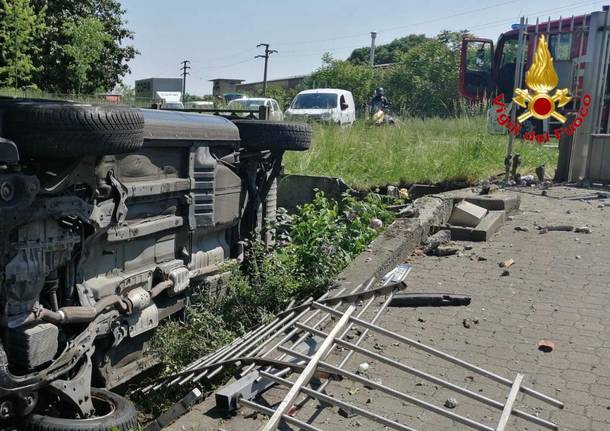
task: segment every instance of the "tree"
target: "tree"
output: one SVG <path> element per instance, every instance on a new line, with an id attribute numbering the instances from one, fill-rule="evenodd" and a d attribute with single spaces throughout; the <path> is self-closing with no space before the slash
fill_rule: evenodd
<path id="1" fill-rule="evenodd" d="M 125 13 L 118 0 L 55 0 L 51 1 L 43 0 L 30 0 L 37 11 L 47 8 L 45 19 L 47 29 L 41 45 L 41 55 L 37 56 L 35 65 L 41 68 L 34 80 L 40 87 L 52 92 L 67 93 L 73 91 L 74 81 L 70 79 L 71 71 L 68 67 L 72 59 L 63 47 L 71 44 L 70 34 L 66 34 L 66 23 L 76 23 L 81 18 L 95 18 L 102 23 L 104 32 L 110 36 L 110 40 L 105 41 L 97 62 L 87 75 L 87 80 L 81 84 L 81 92 L 92 93 L 99 90 L 107 91 L 113 88 L 129 71 L 128 62 L 136 56 L 137 52 L 133 46 L 129 45 L 129 40 L 133 39 L 133 33 L 127 28 L 124 18 Z"/>
<path id="2" fill-rule="evenodd" d="M 39 52 L 39 40 L 45 30 L 44 16 L 46 11 L 44 6 L 36 10 L 31 6 L 29 0 L 0 0 L 0 81 L 3 85 L 14 87 L 30 85 L 34 73 L 38 70 L 33 61 L 33 56 Z"/>
<path id="3" fill-rule="evenodd" d="M 357 107 L 363 106 L 371 97 L 376 86 L 379 85 L 383 71 L 376 69 L 372 69 L 368 66 L 354 64 L 348 61 L 343 61 L 332 58 L 329 54 L 325 54 L 322 60 L 324 64 L 307 79 L 306 84 L 309 88 L 316 87 L 320 88 L 324 87 L 339 88 L 351 91 L 353 93 L 355 101 Z"/>
<path id="4" fill-rule="evenodd" d="M 71 72 L 74 84 L 73 89 L 80 93 L 83 85 L 87 81 L 93 66 L 99 62 L 106 43 L 112 40 L 111 36 L 105 32 L 103 23 L 96 18 L 89 17 L 85 18 L 80 17 L 75 20 L 64 23 L 62 31 L 70 41 L 62 47 L 67 56 L 72 60 L 67 67 Z"/>
<path id="5" fill-rule="evenodd" d="M 388 93 L 394 95 L 394 102 L 410 114 L 423 117 L 432 116 L 446 116 L 454 113 L 459 99 L 457 88 L 459 58 L 447 44 L 437 39 L 430 39 L 413 48 L 400 58 L 400 64 L 389 72 L 386 85 Z"/>
<path id="6" fill-rule="evenodd" d="M 413 34 L 404 37 L 395 39 L 388 44 L 380 45 L 375 48 L 375 64 L 381 64 L 397 62 L 400 56 L 427 39 L 424 35 L 417 35 Z M 355 49 L 348 58 L 347 61 L 356 64 L 365 65 L 369 64 L 370 47 L 361 48 Z"/>

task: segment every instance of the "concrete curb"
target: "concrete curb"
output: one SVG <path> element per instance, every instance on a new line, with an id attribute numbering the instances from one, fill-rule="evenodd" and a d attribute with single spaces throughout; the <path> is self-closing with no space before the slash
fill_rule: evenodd
<path id="1" fill-rule="evenodd" d="M 453 203 L 451 198 L 446 198 L 441 195 L 434 195 L 420 198 L 414 201 L 414 207 L 419 210 L 419 216 L 411 218 L 398 218 L 377 238 L 371 243 L 367 249 L 356 257 L 337 277 L 337 289 L 346 288 L 348 292 L 360 284 L 366 282 L 372 275 L 379 279 L 398 264 L 404 262 L 414 249 L 424 241 L 430 233 L 432 226 L 446 223 L 451 214 Z"/>
<path id="2" fill-rule="evenodd" d="M 367 249 L 356 257 L 337 277 L 337 289 L 345 288 L 350 291 L 360 284 L 365 283 L 373 276 L 378 280 L 397 265 L 405 260 L 430 234 L 434 233 L 432 228 L 445 226 L 452 213 L 454 202 L 464 199 L 491 210 L 504 210 L 507 214 L 518 210 L 520 203 L 520 197 L 512 193 L 507 193 L 499 191 L 491 195 L 477 195 L 469 189 L 461 189 L 422 197 L 415 200 L 413 205 L 419 210 L 419 217 L 397 219 L 387 228 L 385 232 L 372 242 Z M 488 235 L 487 230 L 479 232 L 480 238 L 467 238 L 471 240 L 488 240 L 490 235 L 497 230 L 498 226 L 493 226 Z M 493 218 L 494 223 L 503 222 L 505 216 L 503 211 L 501 219 L 497 217 Z M 465 239 L 456 235 L 455 240 Z"/>

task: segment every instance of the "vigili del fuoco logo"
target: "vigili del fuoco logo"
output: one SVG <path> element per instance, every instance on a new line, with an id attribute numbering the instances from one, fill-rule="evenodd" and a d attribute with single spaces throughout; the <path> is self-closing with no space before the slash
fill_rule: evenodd
<path id="1" fill-rule="evenodd" d="M 539 120 L 553 118 L 564 124 L 567 120 L 566 116 L 559 112 L 557 108 L 562 108 L 569 103 L 572 99 L 567 88 L 553 90 L 558 86 L 559 81 L 545 35 L 541 35 L 537 45 L 534 60 L 525 77 L 525 84 L 529 89 L 515 88 L 513 101 L 519 106 L 527 110 L 517 117 L 517 123 L 514 123 L 506 112 L 506 106 L 504 102 L 504 94 L 500 94 L 494 99 L 493 103 L 496 108 L 498 124 L 508 129 L 510 133 L 517 135 L 522 134 L 524 139 L 540 143 L 549 142 L 550 137 L 548 132 L 537 134 L 533 131 L 522 131 L 522 123 L 532 117 Z M 577 116 L 572 123 L 564 127 L 559 127 L 553 130 L 552 133 L 558 141 L 562 133 L 571 136 L 577 128 L 581 126 L 584 120 L 588 115 L 592 97 L 588 94 L 584 94 L 582 100 L 582 104 Z"/>

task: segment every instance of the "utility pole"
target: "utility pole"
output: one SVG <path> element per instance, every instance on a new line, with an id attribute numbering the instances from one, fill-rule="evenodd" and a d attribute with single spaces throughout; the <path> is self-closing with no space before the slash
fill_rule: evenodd
<path id="1" fill-rule="evenodd" d="M 265 43 L 261 43 L 257 45 L 257 48 L 263 46 L 265 47 L 265 51 L 264 55 L 256 55 L 255 58 L 263 58 L 265 59 L 264 68 L 263 91 L 263 96 L 266 96 L 267 84 L 268 59 L 271 54 L 279 52 L 276 50 L 270 50 L 269 48 L 270 44 Z"/>
<path id="2" fill-rule="evenodd" d="M 374 67 L 375 51 L 375 41 L 377 34 L 376 32 L 372 32 L 370 33 L 371 37 L 371 44 L 369 60 L 370 67 Z"/>
<path id="3" fill-rule="evenodd" d="M 191 69 L 190 62 L 189 60 L 185 60 L 181 62 L 182 66 L 180 70 L 182 71 L 182 100 L 183 104 L 185 102 L 186 88 L 186 75 L 190 75 L 189 70 Z"/>

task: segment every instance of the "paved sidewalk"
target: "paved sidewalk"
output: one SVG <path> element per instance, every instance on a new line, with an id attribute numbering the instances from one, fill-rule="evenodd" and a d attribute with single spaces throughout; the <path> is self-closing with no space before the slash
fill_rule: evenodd
<path id="1" fill-rule="evenodd" d="M 561 430 L 610 430 L 610 223 L 610 207 L 598 208 L 606 201 L 597 199 L 594 191 L 555 186 L 544 198 L 537 189 L 520 189 L 522 201 L 521 210 L 488 243 L 467 243 L 473 247 L 461 256 L 442 257 L 412 256 L 408 261 L 415 266 L 407 282 L 411 292 L 446 292 L 472 294 L 473 300 L 469 307 L 404 309 L 390 308 L 380 321 L 381 326 L 416 339 L 512 379 L 518 371 L 526 375 L 524 383 L 563 401 L 567 408 L 560 410 L 535 402 L 524 405 L 520 394 L 516 405 L 559 423 Z M 361 387 L 342 387 L 343 382 L 329 385 L 329 394 L 369 408 L 419 430 L 450 430 L 467 428 L 441 417 Z M 453 366 L 449 367 L 426 355 L 382 337 L 370 336 L 364 344 L 406 364 L 429 371 L 474 390 L 485 388 L 483 394 L 503 401 L 509 388 L 491 384 L 488 380 Z M 211 404 L 207 401 L 172 426 L 172 430 L 256 430 L 264 422 L 261 416 L 251 417 L 247 408 L 230 420 L 213 419 L 206 413 Z M 371 378 L 381 378 L 384 383 L 442 406 L 449 394 L 443 389 L 409 376 L 397 378 L 382 364 L 368 361 L 371 366 L 368 373 Z M 315 424 L 325 430 L 379 430 L 381 426 L 360 417 L 344 418 L 331 408 L 318 409 L 318 404 L 310 401 L 298 416 L 301 420 L 316 414 Z M 473 403 L 463 397 L 456 397 L 459 405 L 452 411 L 480 420 L 493 427 L 498 422 L 499 412 Z M 538 233 L 534 223 L 541 225 L 589 225 L 593 233 L 558 232 Z M 538 428 L 519 419 L 511 419 L 508 430 L 534 430 Z M 549 339 L 556 345 L 552 352 L 545 354 L 536 348 L 540 339 Z M 498 263 L 511 258 L 516 262 L 504 277 Z M 271 403 L 280 399 L 282 392 L 272 391 L 264 397 Z M 354 370 L 363 359 L 355 354 L 350 363 Z M 514 226 L 528 226 L 529 232 L 514 231 Z M 470 319 L 470 325 L 464 325 L 464 319 Z"/>

